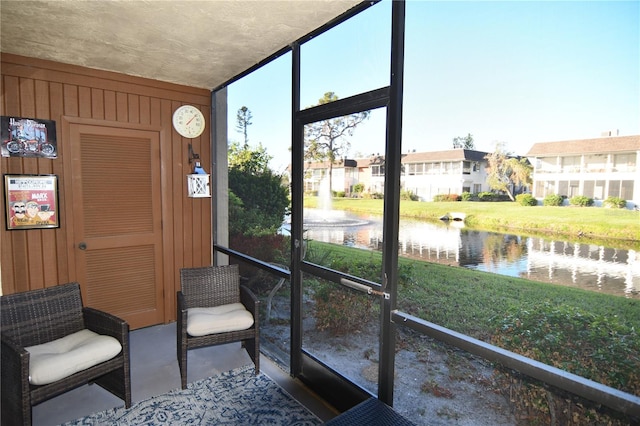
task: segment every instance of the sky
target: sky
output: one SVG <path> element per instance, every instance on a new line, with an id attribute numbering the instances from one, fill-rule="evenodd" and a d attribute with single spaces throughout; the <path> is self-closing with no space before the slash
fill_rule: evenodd
<path id="1" fill-rule="evenodd" d="M 476 149 L 492 153 L 499 142 L 514 154 L 525 155 L 534 143 L 599 137 L 610 131 L 621 136 L 640 134 L 640 1 L 426 1 L 408 0 L 407 5 L 407 27 L 405 37 L 405 61 L 402 152 L 451 150 L 454 137 L 473 136 Z M 333 92 L 340 98 L 389 85 L 391 2 L 383 1 L 352 19 L 301 46 L 301 104 L 303 108 L 316 105 L 325 92 Z M 236 131 L 236 112 L 243 106 L 249 107 L 253 118 L 248 130 L 249 145 L 262 144 L 273 158 L 270 165 L 277 172 L 282 172 L 290 162 L 291 128 L 291 54 L 286 54 L 228 87 L 228 139 L 243 142 L 243 135 Z M 384 153 L 385 109 L 377 109 L 348 139 L 351 146 L 347 156 L 354 158 Z"/>

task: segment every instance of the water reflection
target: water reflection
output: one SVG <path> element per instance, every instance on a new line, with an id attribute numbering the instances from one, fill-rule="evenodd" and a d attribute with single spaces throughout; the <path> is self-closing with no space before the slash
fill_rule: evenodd
<path id="1" fill-rule="evenodd" d="M 640 254 L 634 250 L 617 249 L 600 246 L 489 232 L 468 230 L 454 222 L 448 225 L 402 220 L 399 231 L 399 251 L 402 256 L 522 278 L 574 287 L 616 295 L 640 299 Z M 382 223 L 380 217 L 357 216 L 367 224 L 361 226 L 327 227 L 305 225 L 308 239 L 367 249 L 382 250 Z"/>

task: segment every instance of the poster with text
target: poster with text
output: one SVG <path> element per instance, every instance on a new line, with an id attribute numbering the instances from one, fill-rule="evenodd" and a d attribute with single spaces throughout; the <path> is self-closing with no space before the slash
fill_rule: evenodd
<path id="1" fill-rule="evenodd" d="M 59 228 L 58 193 L 58 179 L 56 175 L 4 175 L 6 223 L 8 230 L 14 230 L 48 228 Z"/>
<path id="2" fill-rule="evenodd" d="M 0 116 L 0 121 L 1 155 L 4 157 L 25 157 L 46 158 L 53 159 L 57 158 L 57 143 L 55 121 L 20 117 Z"/>

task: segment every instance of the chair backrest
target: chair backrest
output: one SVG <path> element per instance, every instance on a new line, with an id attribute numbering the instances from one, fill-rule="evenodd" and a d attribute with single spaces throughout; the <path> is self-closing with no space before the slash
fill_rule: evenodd
<path id="1" fill-rule="evenodd" d="M 238 264 L 232 265 L 189 268 L 184 268 L 180 270 L 181 288 L 186 304 L 188 308 L 199 307 L 210 307 L 240 302 L 239 288 L 240 282 Z"/>
<path id="2" fill-rule="evenodd" d="M 25 347 L 45 343 L 84 329 L 84 323 L 80 287 L 78 283 L 73 282 L 53 287 L 17 293 L 0 297 L 1 330 L 3 335 L 7 335 L 20 346 Z"/>

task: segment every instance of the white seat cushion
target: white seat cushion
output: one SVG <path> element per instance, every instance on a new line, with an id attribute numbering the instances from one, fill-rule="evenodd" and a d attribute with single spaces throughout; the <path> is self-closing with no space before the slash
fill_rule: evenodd
<path id="1" fill-rule="evenodd" d="M 52 383 L 93 366 L 113 358 L 121 352 L 122 347 L 119 341 L 112 336 L 100 335 L 87 329 L 85 329 L 59 339 L 43 344 L 24 348 L 30 353 L 29 374 L 29 382 L 35 385 L 42 385 Z"/>
<path id="2" fill-rule="evenodd" d="M 249 328 L 253 325 L 254 321 L 252 314 L 240 303 L 234 303 L 215 307 L 199 308 L 192 308 L 187 310 L 187 333 L 192 336 L 201 336 L 218 333 L 232 331 L 244 330 Z"/>

